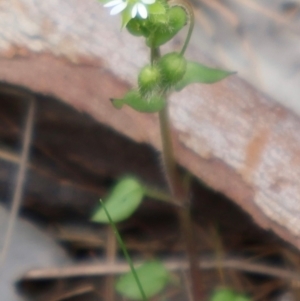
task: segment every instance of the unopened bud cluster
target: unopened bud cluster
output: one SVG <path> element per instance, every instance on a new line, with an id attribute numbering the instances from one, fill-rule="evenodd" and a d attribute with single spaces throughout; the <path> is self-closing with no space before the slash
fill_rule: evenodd
<path id="1" fill-rule="evenodd" d="M 165 91 L 173 86 L 182 79 L 185 73 L 187 63 L 185 58 L 179 53 L 174 52 L 165 55 L 158 60 L 159 61 L 152 66 L 150 65 L 145 66 L 140 72 L 138 78 L 138 83 L 141 94 L 145 96 L 154 94 L 160 91 Z"/>
<path id="2" fill-rule="evenodd" d="M 168 7 L 166 3 L 165 8 L 166 10 L 164 14 L 158 14 L 150 15 L 148 19 L 134 18 L 130 20 L 126 27 L 131 34 L 137 36 L 142 36 L 146 38 L 146 42 L 147 46 L 152 47 L 158 47 L 164 44 L 172 39 L 187 23 L 187 16 L 185 11 L 182 7 L 176 6 L 172 7 Z"/>

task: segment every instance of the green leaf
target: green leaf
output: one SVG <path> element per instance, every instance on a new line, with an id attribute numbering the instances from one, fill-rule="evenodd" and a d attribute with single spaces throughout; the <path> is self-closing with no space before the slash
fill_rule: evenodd
<path id="1" fill-rule="evenodd" d="M 234 74 L 235 72 L 224 71 L 224 70 L 210 68 L 199 63 L 195 62 L 188 61 L 187 64 L 187 68 L 185 74 L 181 80 L 177 83 L 176 87 L 175 87 L 178 92 L 188 85 L 194 83 L 204 83 L 209 84 L 217 82 L 225 78 L 230 75 Z"/>
<path id="2" fill-rule="evenodd" d="M 151 14 L 163 14 L 167 11 L 166 10 L 163 4 L 159 2 L 156 2 L 152 4 L 147 7 L 148 13 Z"/>
<path id="3" fill-rule="evenodd" d="M 147 298 L 151 298 L 162 290 L 166 286 L 170 279 L 170 274 L 160 262 L 156 261 L 147 261 L 139 267 L 135 269 L 144 291 Z M 125 275 L 121 276 L 116 285 L 116 289 L 119 293 L 127 298 L 135 300 L 142 300 L 142 296 L 131 271 Z"/>
<path id="4" fill-rule="evenodd" d="M 251 298 L 246 296 L 247 295 L 239 294 L 231 289 L 226 288 L 222 288 L 217 290 L 213 293 L 213 294 L 210 299 L 210 301 L 251 301 Z"/>
<path id="5" fill-rule="evenodd" d="M 111 217 L 114 222 L 119 222 L 124 220 L 131 216 L 140 204 L 144 195 L 144 190 L 143 186 L 139 182 L 139 181 L 132 177 L 127 177 L 122 179 L 116 184 L 111 193 L 106 199 L 104 199 L 105 206 Z M 92 217 L 92 221 L 97 222 L 106 223 L 110 223 L 104 209 L 101 205 L 95 212 Z"/>
<path id="6" fill-rule="evenodd" d="M 125 95 L 123 99 L 112 99 L 112 102 L 115 107 L 119 109 L 125 104 L 129 106 L 137 111 L 147 113 L 153 113 L 157 112 L 161 110 L 165 107 L 166 103 L 165 99 L 157 95 L 154 95 L 150 97 L 144 98 L 140 95 L 139 91 L 135 90 L 131 90 Z"/>
<path id="7" fill-rule="evenodd" d="M 110 99 L 112 102 L 113 106 L 117 109 L 121 109 L 123 107 L 124 103 L 123 99 Z"/>
<path id="8" fill-rule="evenodd" d="M 235 301 L 237 296 L 237 294 L 232 290 L 227 288 L 223 288 L 215 291 L 210 299 L 210 301 Z"/>

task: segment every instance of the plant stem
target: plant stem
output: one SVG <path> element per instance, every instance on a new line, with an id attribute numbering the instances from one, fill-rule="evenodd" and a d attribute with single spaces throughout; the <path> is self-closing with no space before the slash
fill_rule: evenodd
<path id="1" fill-rule="evenodd" d="M 181 55 L 183 56 L 185 52 L 190 41 L 191 36 L 193 31 L 195 22 L 194 18 L 194 14 L 193 9 L 191 5 L 188 1 L 184 0 L 171 0 L 170 2 L 170 6 L 179 6 L 183 8 L 186 12 L 189 18 L 189 27 L 187 35 L 183 46 L 180 52 Z"/>
<path id="2" fill-rule="evenodd" d="M 147 186 L 144 186 L 144 194 L 149 197 L 157 200 L 169 203 L 174 204 L 172 196 L 170 194 L 155 188 Z"/>
<path id="3" fill-rule="evenodd" d="M 163 157 L 164 164 L 165 166 L 168 183 L 175 203 L 179 205 L 183 206 L 186 201 L 186 194 L 185 189 L 183 189 L 182 181 L 178 172 L 174 155 L 169 119 L 168 108 L 167 104 L 164 109 L 159 112 L 160 129 L 162 141 Z"/>
<path id="4" fill-rule="evenodd" d="M 169 118 L 167 105 L 163 110 L 159 112 L 160 127 L 163 150 L 163 158 L 167 177 L 172 195 L 176 203 L 180 204 L 182 208 L 179 208 L 178 213 L 179 220 L 182 233 L 185 239 L 186 248 L 188 256 L 192 289 L 193 301 L 202 299 L 202 291 L 200 271 L 197 265 L 198 257 L 193 228 L 193 224 L 190 211 L 189 200 L 189 190 L 186 188 L 177 168 L 174 155 L 172 139 Z"/>
<path id="5" fill-rule="evenodd" d="M 157 61 L 158 60 L 160 56 L 160 52 L 159 48 L 155 47 L 151 47 L 151 51 L 150 56 L 151 65 L 153 65 L 155 61 Z"/>
<path id="6" fill-rule="evenodd" d="M 194 28 L 194 23 L 195 23 L 194 19 L 194 15 L 193 10 L 190 4 L 188 3 L 184 3 L 186 4 L 185 7 L 189 14 L 189 19 L 190 17 L 189 24 L 189 28 L 188 33 L 186 38 L 182 49 L 180 53 L 183 56 L 190 41 L 191 36 Z"/>
<path id="7" fill-rule="evenodd" d="M 166 176 L 174 202 L 180 206 L 178 216 L 182 233 L 185 239 L 186 248 L 188 256 L 190 272 L 190 276 L 192 285 L 192 291 L 193 301 L 199 300 L 203 299 L 202 294 L 200 271 L 198 267 L 198 256 L 194 236 L 193 225 L 190 213 L 189 198 L 189 192 L 188 185 L 185 184 L 178 170 L 174 154 L 171 130 L 169 117 L 168 104 L 159 113 L 159 119 L 161 136 L 162 146 L 163 160 L 166 172 Z M 193 12 L 189 5 L 188 9 L 191 13 L 190 28 L 185 43 L 181 52 L 183 54 L 189 42 L 190 37 L 192 33 L 194 23 Z M 160 58 L 160 49 L 152 47 L 150 57 L 151 65 Z M 168 96 L 164 93 L 166 98 Z"/>
<path id="8" fill-rule="evenodd" d="M 143 299 L 143 301 L 147 301 L 147 298 L 144 291 L 141 283 L 139 279 L 135 269 L 132 261 L 125 245 L 111 217 L 104 204 L 102 200 L 100 198 L 100 201 L 107 216 L 110 224 L 116 236 L 118 242 L 130 267 L 132 273 L 134 277 L 139 289 Z"/>

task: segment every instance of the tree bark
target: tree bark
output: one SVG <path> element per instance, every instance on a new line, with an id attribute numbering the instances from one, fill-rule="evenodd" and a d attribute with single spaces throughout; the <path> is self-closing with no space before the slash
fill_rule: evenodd
<path id="1" fill-rule="evenodd" d="M 299 134 L 300 122 L 299 117 L 261 94 L 235 75 L 214 85 L 192 85 L 179 94 L 172 96 L 170 101 L 171 117 L 176 143 L 176 156 L 179 163 L 211 187 L 223 193 L 247 211 L 260 226 L 266 229 L 271 229 L 284 239 L 300 248 L 300 201 L 300 138 Z M 0 41 L 0 78 L 2 82 L 23 87 L 37 93 L 52 95 L 80 111 L 90 114 L 97 121 L 107 125 L 136 141 L 149 143 L 157 149 L 161 148 L 156 114 L 140 114 L 126 107 L 119 110 L 114 109 L 109 101 L 110 97 L 120 97 L 132 86 L 136 85 L 136 76 L 138 69 L 147 63 L 148 52 L 141 39 L 132 37 L 124 30 L 120 31 L 120 21 L 118 17 L 112 18 L 99 2 L 92 0 L 39 1 L 27 0 L 11 0 L 2 3 L 0 17 L 2 21 Z M 201 56 L 199 47 L 194 42 L 187 54 L 190 59 L 206 62 Z M 167 47 L 174 47 L 174 43 Z"/>

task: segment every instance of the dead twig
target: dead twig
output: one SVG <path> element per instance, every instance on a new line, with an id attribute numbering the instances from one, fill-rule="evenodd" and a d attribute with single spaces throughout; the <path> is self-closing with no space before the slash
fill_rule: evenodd
<path id="1" fill-rule="evenodd" d="M 4 240 L 4 244 L 0 256 L 0 267 L 1 267 L 6 257 L 9 248 L 14 227 L 16 218 L 18 214 L 22 199 L 23 196 L 24 184 L 26 173 L 26 168 L 28 160 L 32 137 L 35 109 L 36 104 L 35 103 L 36 101 L 34 96 L 27 94 L 21 96 L 26 97 L 29 101 L 28 111 L 26 121 L 22 150 L 20 165 L 19 170 L 17 177 L 16 186 L 13 197 L 11 210 L 7 229 Z"/>
<path id="2" fill-rule="evenodd" d="M 98 264 L 63 267 L 58 267 L 39 269 L 35 269 L 27 272 L 23 277 L 24 280 L 33 280 L 76 277 L 81 276 L 95 276 L 113 274 L 120 274 L 129 271 L 129 265 L 125 262 L 120 262 L 111 264 L 104 262 L 99 262 Z M 223 269 L 232 269 L 241 271 L 251 273 L 274 277 L 288 281 L 300 281 L 300 274 L 299 272 L 279 267 L 274 267 L 266 264 L 250 262 L 245 258 L 224 258 L 222 265 Z M 180 260 L 169 260 L 163 262 L 168 270 L 173 271 L 187 269 L 187 262 Z M 208 258 L 200 260 L 199 265 L 200 269 L 215 269 L 219 268 L 220 262 L 219 260 Z"/>

